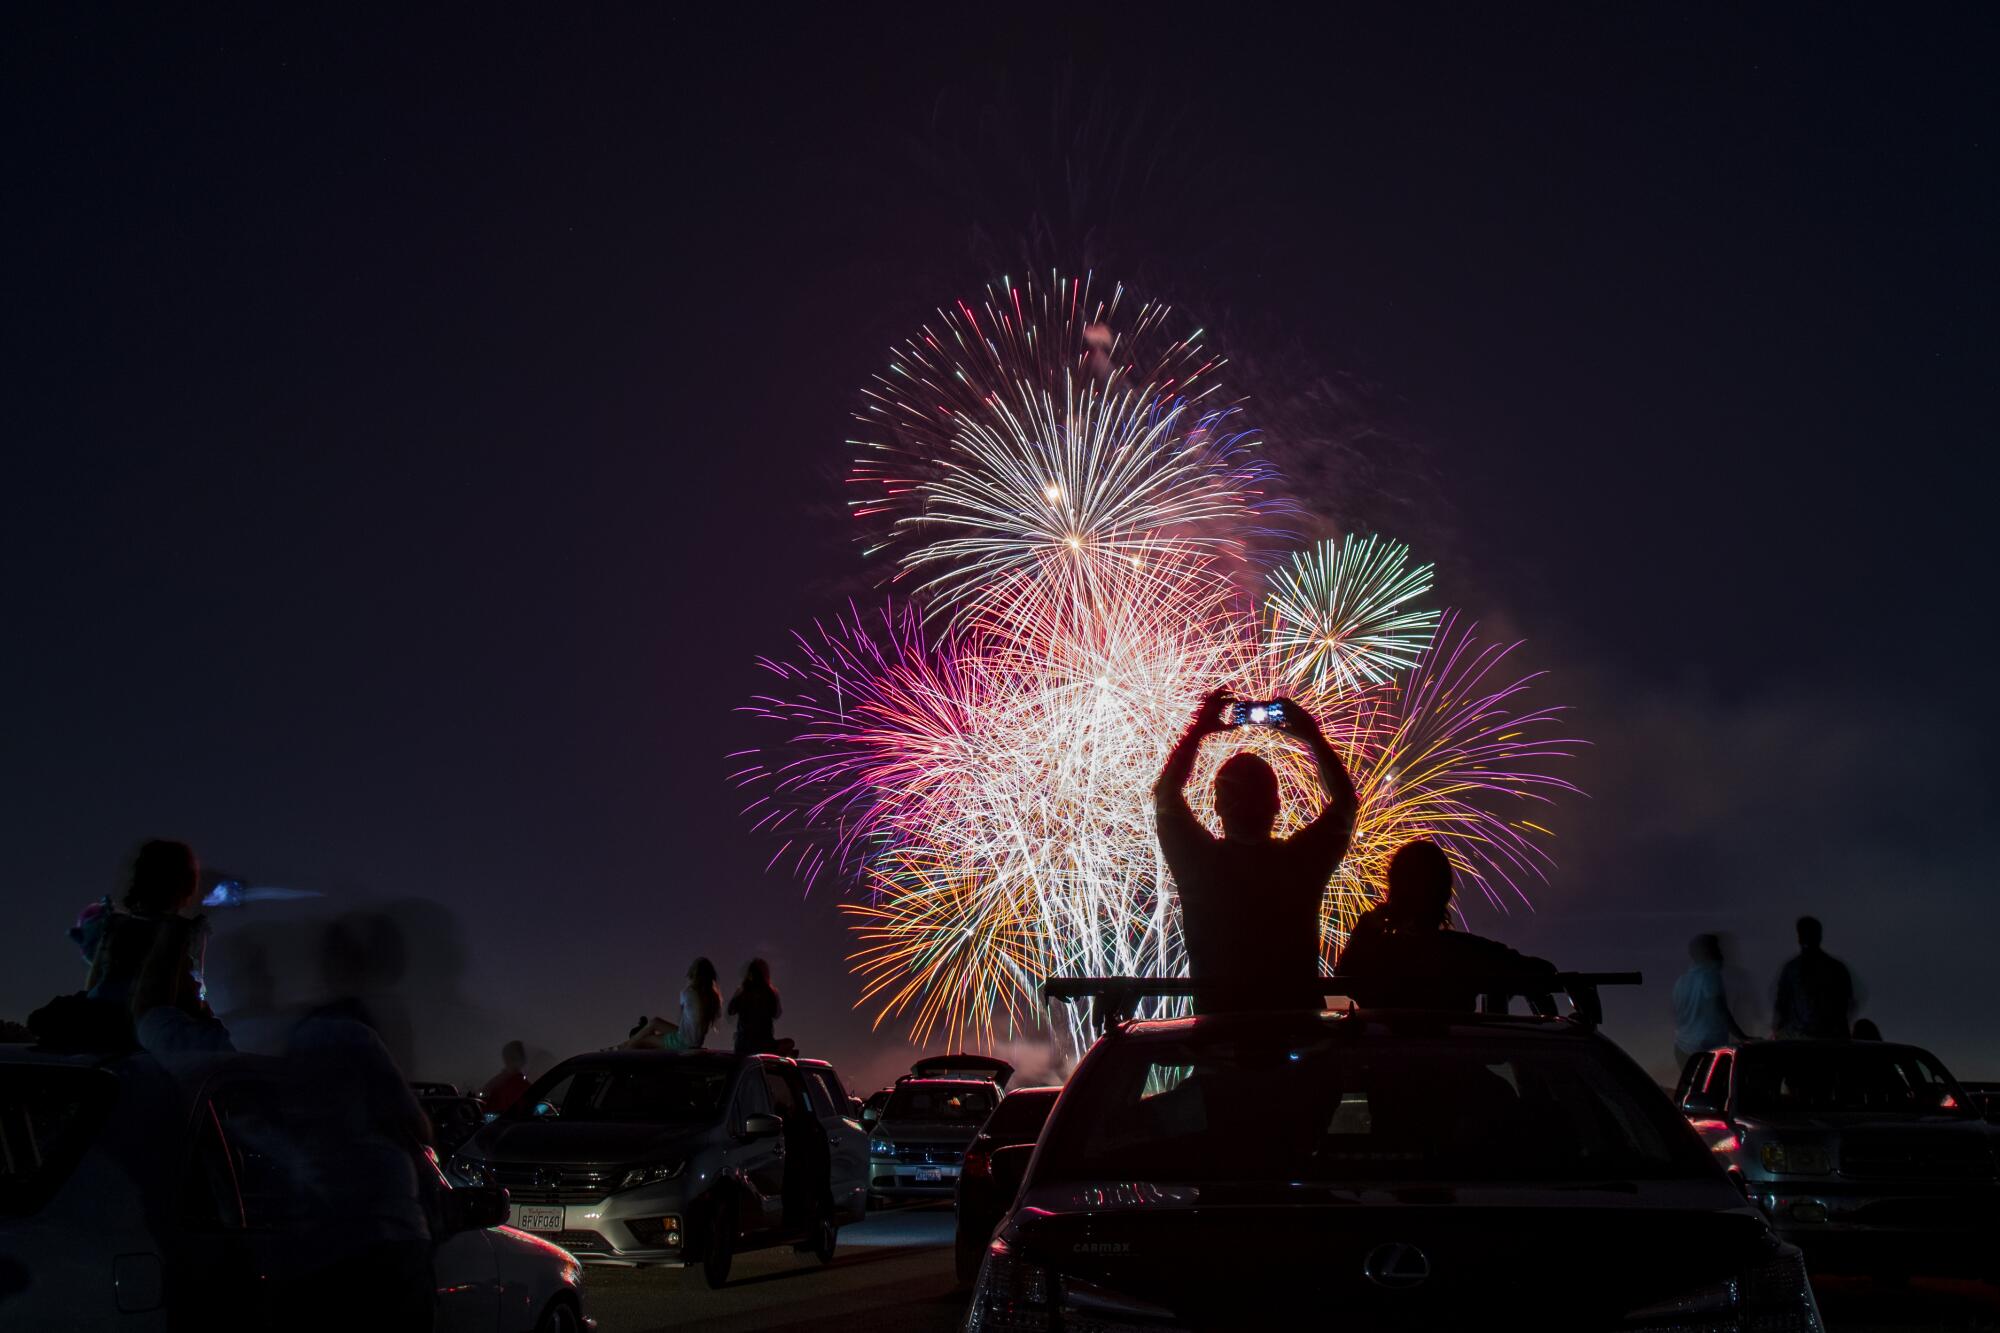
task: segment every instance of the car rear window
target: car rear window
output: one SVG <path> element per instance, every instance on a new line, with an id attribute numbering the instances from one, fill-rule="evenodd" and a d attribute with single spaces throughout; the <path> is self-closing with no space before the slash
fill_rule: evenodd
<path id="1" fill-rule="evenodd" d="M 891 1096 L 881 1118 L 891 1121 L 921 1121 L 941 1123 L 962 1123 L 975 1126 L 985 1121 L 992 1112 L 998 1099 L 998 1090 L 991 1085 L 975 1084 L 929 1085 L 906 1084 L 898 1087 Z"/>
<path id="2" fill-rule="evenodd" d="M 982 1131 L 990 1137 L 1019 1142 L 1029 1142 L 1037 1138 L 1056 1100 L 1055 1091 L 1021 1091 L 1003 1097 Z"/>
<path id="3" fill-rule="evenodd" d="M 118 1089 L 116 1077 L 100 1069 L 48 1066 L 0 1065 L 0 1215 L 27 1216 L 39 1211 L 74 1170 L 114 1104 Z"/>
<path id="4" fill-rule="evenodd" d="M 735 1082 L 735 1071 L 726 1067 L 671 1061 L 613 1066 L 586 1066 L 558 1072 L 545 1086 L 534 1089 L 516 1104 L 520 1113 L 556 1116 L 575 1121 L 656 1121 L 664 1123 L 702 1123 L 716 1119 Z"/>
<path id="5" fill-rule="evenodd" d="M 1770 1042 L 1744 1048 L 1738 1059 L 1739 1106 L 1746 1114 L 1889 1111 L 1976 1114 L 1976 1109 L 1936 1060 L 1920 1050 L 1859 1043 L 1832 1046 Z"/>
<path id="6" fill-rule="evenodd" d="M 1498 1036 L 1494 1039 L 1396 1038 L 1394 1044 L 1345 1039 L 1137 1042 L 1100 1048 L 1083 1077 L 1072 1081 L 1042 1144 L 1047 1179 L 1140 1179 L 1184 1182 L 1521 1181 L 1688 1177 L 1713 1174 L 1714 1167 L 1658 1089 L 1585 1044 Z"/>

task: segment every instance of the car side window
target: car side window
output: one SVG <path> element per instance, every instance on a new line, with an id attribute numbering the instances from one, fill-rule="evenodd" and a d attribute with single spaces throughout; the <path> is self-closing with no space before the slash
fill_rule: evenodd
<path id="1" fill-rule="evenodd" d="M 1728 1105 L 1733 1062 L 1732 1057 L 1726 1053 L 1715 1056 L 1712 1066 L 1704 1077 L 1702 1086 L 1719 1107 Z"/>
<path id="2" fill-rule="evenodd" d="M 836 1114 L 846 1106 L 851 1097 L 837 1073 L 830 1067 L 813 1069 L 809 1071 L 823 1080 L 832 1099 L 831 1104 Z"/>
<path id="3" fill-rule="evenodd" d="M 760 1114 L 770 1114 L 772 1110 L 762 1070 L 754 1065 L 740 1081 L 734 1104 L 733 1127 L 740 1130 L 749 1116 Z"/>
<path id="4" fill-rule="evenodd" d="M 764 1067 L 766 1088 L 774 1112 L 782 1117 L 788 1117 L 802 1110 L 812 1113 L 813 1109 L 804 1084 L 795 1068 L 781 1065 L 769 1064 Z"/>
<path id="5" fill-rule="evenodd" d="M 846 1104 L 845 1097 L 834 1092 L 824 1071 L 813 1069 L 802 1071 L 817 1114 L 823 1118 L 839 1115 Z"/>
<path id="6" fill-rule="evenodd" d="M 1700 1086 L 1708 1065 L 1713 1058 L 1710 1053 L 1698 1053 L 1689 1059 L 1682 1072 L 1675 1091 L 1675 1102 L 1684 1103 L 1692 1091 Z"/>

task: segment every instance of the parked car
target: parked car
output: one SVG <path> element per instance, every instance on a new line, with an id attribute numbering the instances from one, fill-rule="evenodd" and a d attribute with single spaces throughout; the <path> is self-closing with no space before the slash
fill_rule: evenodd
<path id="1" fill-rule="evenodd" d="M 1974 1104 L 1988 1121 L 2000 1123 L 2000 1083 L 1992 1082 L 1967 1082 L 1961 1083 L 1971 1097 Z"/>
<path id="2" fill-rule="evenodd" d="M 965 1151 L 956 1193 L 955 1268 L 959 1282 L 969 1285 L 974 1279 L 993 1232 L 1012 1201 L 1011 1193 L 1004 1192 L 991 1171 L 991 1156 L 996 1149 L 1035 1144 L 1062 1088 L 1058 1087 L 1017 1089 L 1005 1094 Z"/>
<path id="3" fill-rule="evenodd" d="M 418 1101 L 431 1123 L 434 1143 L 439 1154 L 447 1160 L 488 1119 L 488 1113 L 477 1098 L 465 1095 L 419 1094 Z"/>
<path id="4" fill-rule="evenodd" d="M 1015 1072 L 1012 1064 L 997 1057 L 960 1052 L 919 1058 L 911 1065 L 911 1074 L 904 1077 L 956 1079 L 986 1079 L 1004 1090 Z"/>
<path id="5" fill-rule="evenodd" d="M 964 1152 L 1001 1098 L 1000 1088 L 988 1079 L 934 1079 L 907 1077 L 899 1080 L 871 1132 L 869 1147 L 869 1182 L 872 1193 L 883 1199 L 946 1198 L 954 1194 Z"/>
<path id="6" fill-rule="evenodd" d="M 495 1183 L 511 1191 L 513 1225 L 557 1242 L 587 1263 L 678 1266 L 699 1262 L 710 1285 L 726 1284 L 735 1253 L 791 1243 L 830 1261 L 840 1225 L 861 1219 L 866 1209 L 866 1139 L 830 1066 L 765 1055 L 741 1056 L 722 1052 L 610 1051 L 569 1059 L 542 1076 L 510 1110 L 478 1130 L 448 1165 L 454 1178 Z"/>
<path id="7" fill-rule="evenodd" d="M 1287 1327 L 1312 1309 L 1348 1328 L 1819 1329 L 1819 1315 L 1799 1251 L 1780 1242 L 1657 1086 L 1612 1042 L 1572 1019 L 1355 1009 L 1337 1013 L 1231 1013 L 1117 1024 L 1084 1056 L 1035 1146 L 997 1149 L 994 1175 L 1021 1182 L 1017 1198 L 986 1251 L 964 1326 L 969 1331 L 1033 1327 Z"/>
<path id="8" fill-rule="evenodd" d="M 301 1212 L 291 1175 L 274 1160 L 271 1146 L 284 1135 L 279 1062 L 255 1056 L 221 1056 L 177 1062 L 173 1074 L 148 1055 L 56 1055 L 11 1045 L 0 1052 L 0 1328 L 52 1333 L 139 1333 L 184 1327 L 261 1333 L 290 1327 L 290 1312 L 271 1308 L 267 1276 L 288 1243 L 287 1223 Z M 455 1333 L 572 1333 L 589 1328 L 580 1265 L 559 1247 L 506 1228 L 505 1194 L 487 1187 L 447 1188 L 433 1161 L 426 1165 L 440 1194 L 445 1234 L 436 1246 L 437 1328 Z"/>
<path id="9" fill-rule="evenodd" d="M 1816 1270 L 2000 1276 L 2000 1187 L 1995 1155 L 2000 1138 L 1975 1099 L 1928 1050 L 1891 1042 L 1786 1041 L 1746 1043 L 1696 1055 L 1685 1066 L 1678 1090 L 1683 1111 L 1720 1161 L 1738 1176 L 1781 1236 L 1803 1249 Z"/>
<path id="10" fill-rule="evenodd" d="M 859 1118 L 864 1126 L 872 1127 L 879 1119 L 894 1091 L 894 1086 L 877 1090 L 863 1101 Z"/>

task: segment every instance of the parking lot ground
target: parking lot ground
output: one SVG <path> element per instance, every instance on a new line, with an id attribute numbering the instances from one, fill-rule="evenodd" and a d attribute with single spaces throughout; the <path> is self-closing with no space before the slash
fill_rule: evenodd
<path id="1" fill-rule="evenodd" d="M 1965 1280 L 1918 1278 L 1905 1283 L 1887 1283 L 1864 1278 L 1820 1276 L 1812 1280 L 1828 1333 L 1913 1333 L 1917 1331 L 1956 1330 L 1962 1333 L 2000 1331 L 2000 1286 Z"/>
<path id="2" fill-rule="evenodd" d="M 950 1245 L 954 1213 L 947 1204 L 876 1212 L 859 1225 L 843 1229 L 833 1262 L 827 1266 L 783 1248 L 738 1255 L 728 1287 L 709 1290 L 699 1270 L 590 1268 L 587 1275 L 588 1299 L 601 1333 L 654 1333 L 665 1330 L 734 1333 L 738 1330 L 818 1330 L 881 1333 L 886 1329 L 944 1333 L 958 1327 L 967 1295 L 954 1286 Z"/>

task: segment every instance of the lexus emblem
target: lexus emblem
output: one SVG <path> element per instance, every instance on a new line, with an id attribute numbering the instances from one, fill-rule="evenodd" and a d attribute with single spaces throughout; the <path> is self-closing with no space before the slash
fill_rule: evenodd
<path id="1" fill-rule="evenodd" d="M 1424 1283 L 1431 1274 L 1431 1261 L 1422 1250 L 1408 1243 L 1395 1242 L 1379 1245 L 1364 1258 L 1363 1275 L 1375 1285 L 1392 1290 L 1412 1289 Z"/>
<path id="2" fill-rule="evenodd" d="M 535 1170 L 533 1178 L 534 1185 L 538 1188 L 551 1190 L 559 1188 L 561 1181 L 561 1174 L 557 1169 L 550 1167 L 540 1167 Z"/>

